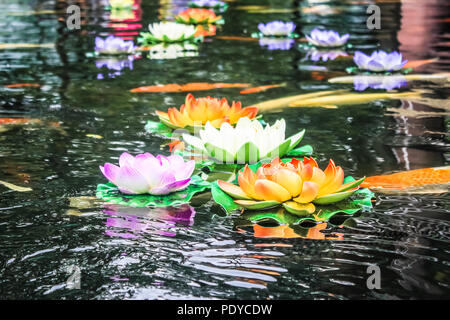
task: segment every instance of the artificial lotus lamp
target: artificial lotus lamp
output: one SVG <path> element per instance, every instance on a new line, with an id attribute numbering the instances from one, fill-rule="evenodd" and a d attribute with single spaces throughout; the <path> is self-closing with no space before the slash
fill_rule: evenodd
<path id="1" fill-rule="evenodd" d="M 354 55 L 354 61 L 360 70 L 365 70 L 375 72 L 379 72 L 400 71 L 404 67 L 408 60 L 403 60 L 402 54 L 396 51 L 390 53 L 381 50 L 375 51 L 369 56 L 360 51 L 356 51 Z"/>
<path id="2" fill-rule="evenodd" d="M 192 131 L 194 126 L 202 126 L 209 122 L 213 127 L 218 128 L 225 122 L 229 123 L 232 125 L 236 124 L 240 118 L 247 117 L 251 119 L 255 118 L 258 111 L 257 107 L 248 107 L 242 108 L 241 102 L 232 102 L 231 107 L 226 98 L 219 99 L 210 97 L 195 98 L 192 94 L 188 94 L 185 100 L 185 104 L 182 105 L 179 110 L 176 108 L 169 108 L 168 112 L 156 111 L 160 121 L 171 128 L 176 129 L 185 128 Z"/>
<path id="3" fill-rule="evenodd" d="M 250 120 L 247 116 L 239 119 L 235 127 L 227 122 L 221 124 L 220 129 L 216 129 L 210 122 L 207 122 L 204 128 L 200 130 L 199 137 L 183 134 L 183 141 L 194 149 L 213 158 L 220 163 L 253 163 L 257 162 L 261 159 L 270 158 L 277 156 L 281 157 L 291 151 L 300 142 L 303 137 L 305 130 L 302 131 L 286 139 L 285 134 L 286 125 L 284 119 L 276 121 L 272 126 L 268 125 L 264 128 L 262 124 L 257 120 Z"/>
<path id="4" fill-rule="evenodd" d="M 139 154 L 135 157 L 125 152 L 119 157 L 119 166 L 106 162 L 104 166 L 100 166 L 100 170 L 106 178 L 118 188 L 121 193 L 134 195 L 138 194 L 165 195 L 186 189 L 190 183 L 195 164 L 193 160 L 185 162 L 181 156 L 177 155 L 173 155 L 166 157 L 161 155 L 155 156 L 149 153 Z"/>
<path id="5" fill-rule="evenodd" d="M 235 203 L 244 208 L 256 210 L 279 206 L 283 206 L 290 213 L 301 215 L 306 215 L 314 213 L 316 209 L 315 205 L 326 205 L 336 203 L 348 198 L 357 191 L 364 178 L 344 184 L 344 171 L 331 160 L 324 172 L 320 169 L 314 159 L 305 157 L 303 162 L 295 158 L 284 164 L 278 156 L 270 163 L 263 164 L 255 173 L 247 164 L 238 175 L 238 186 L 218 179 L 219 188 L 233 198 Z"/>
<path id="6" fill-rule="evenodd" d="M 104 39 L 100 37 L 95 37 L 95 49 L 96 53 L 104 55 L 132 54 L 137 48 L 132 41 L 126 41 L 121 38 L 111 35 Z"/>
<path id="7" fill-rule="evenodd" d="M 290 38 L 294 38 L 298 36 L 294 32 L 296 25 L 292 22 L 272 21 L 265 24 L 261 23 L 258 24 L 258 28 L 260 32 L 252 34 L 252 37 L 256 37 L 260 38 L 265 37 L 273 37 Z"/>
<path id="8" fill-rule="evenodd" d="M 347 41 L 350 35 L 348 34 L 340 35 L 336 32 L 332 30 L 321 30 L 316 28 L 312 30 L 310 35 L 306 35 L 306 38 L 310 44 L 319 47 L 339 47 L 344 45 Z"/>
<path id="9" fill-rule="evenodd" d="M 177 22 L 185 24 L 195 24 L 193 25 L 202 24 L 223 24 L 224 22 L 222 16 L 217 16 L 212 10 L 203 8 L 191 8 L 183 11 L 176 16 L 175 19 Z"/>
<path id="10" fill-rule="evenodd" d="M 149 24 L 149 32 L 141 33 L 138 41 L 144 45 L 163 42 L 166 43 L 192 41 L 196 41 L 198 38 L 194 35 L 196 34 L 196 30 L 195 26 L 189 25 L 173 22 L 161 22 L 157 23 Z"/>

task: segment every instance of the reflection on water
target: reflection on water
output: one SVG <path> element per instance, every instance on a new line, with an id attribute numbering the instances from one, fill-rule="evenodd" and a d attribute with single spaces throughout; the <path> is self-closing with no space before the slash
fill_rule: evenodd
<path id="1" fill-rule="evenodd" d="M 450 205 L 448 194 L 424 195 L 379 195 L 374 211 L 353 218 L 307 226 L 256 224 L 235 216 L 222 218 L 205 193 L 189 206 L 161 209 L 121 207 L 93 200 L 96 184 L 104 182 L 97 166 L 106 162 L 117 162 L 118 155 L 125 151 L 135 154 L 146 152 L 168 154 L 167 140 L 144 133 L 145 121 L 157 119 L 153 112 L 181 106 L 187 93 L 131 93 L 129 89 L 160 84 L 204 82 L 249 83 L 254 87 L 285 83 L 281 88 L 240 95 L 241 88 L 221 88 L 197 94 L 224 97 L 250 105 L 264 101 L 319 90 L 355 89 L 354 84 L 330 84 L 326 79 L 345 75 L 355 49 L 369 53 L 376 49 L 400 50 L 408 60 L 440 58 L 438 62 L 421 66 L 419 73 L 449 72 L 446 2 L 437 0 L 427 1 L 375 2 L 382 7 L 382 29 L 370 31 L 366 29 L 367 5 L 376 1 L 263 1 L 251 7 L 247 1 L 233 1 L 223 15 L 226 22 L 187 56 L 180 57 L 179 50 L 142 52 L 142 57 L 92 58 L 86 54 L 94 51 L 95 37 L 113 35 L 136 42 L 137 34 L 159 19 L 172 19 L 174 14 L 187 9 L 189 0 L 135 1 L 132 11 L 110 11 L 99 1 L 74 1 L 82 8 L 81 30 L 68 30 L 65 24 L 67 1 L 21 2 L 7 0 L 0 2 L 1 15 L 0 43 L 10 44 L 0 49 L 1 66 L 0 131 L 0 180 L 32 188 L 28 193 L 14 192 L 0 186 L 0 297 L 4 298 L 155 299 L 186 298 L 275 299 L 324 298 L 328 299 L 433 298 L 448 295 L 450 224 L 448 212 Z M 422 99 L 381 100 L 333 109 L 315 108 L 294 108 L 264 115 L 269 124 L 284 116 L 290 136 L 300 128 L 307 128 L 304 143 L 314 145 L 318 162 L 323 165 L 330 156 L 354 177 L 409 169 L 444 166 L 449 164 L 448 121 L 448 87 L 447 83 L 411 82 L 406 86 L 382 82 L 375 85 L 366 79 L 357 88 L 367 87 L 364 92 L 387 90 L 404 91 L 419 89 L 428 91 Z M 249 37 L 260 22 L 276 20 L 294 21 L 301 38 L 317 26 L 349 34 L 352 47 L 345 54 L 306 52 L 300 48 L 301 41 L 267 42 Z M 382 289 L 373 292 L 366 287 L 367 265 L 379 265 L 382 273 Z M 71 265 L 79 266 L 82 273 L 82 290 L 66 290 L 66 268 Z M 33 86 L 3 87 L 25 82 Z"/>
<path id="2" fill-rule="evenodd" d="M 189 226 L 194 223 L 195 209 L 186 204 L 179 207 L 155 208 L 136 208 L 116 205 L 106 204 L 103 212 L 110 216 L 105 223 L 108 228 L 104 233 L 109 236 L 116 236 L 124 238 L 138 238 L 140 233 L 157 234 L 172 237 L 176 236 L 175 228 L 177 224 Z"/>

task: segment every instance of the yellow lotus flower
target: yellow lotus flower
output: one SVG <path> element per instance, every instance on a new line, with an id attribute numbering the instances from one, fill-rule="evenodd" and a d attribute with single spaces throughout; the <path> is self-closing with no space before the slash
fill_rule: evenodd
<path id="1" fill-rule="evenodd" d="M 223 22 L 222 16 L 217 16 L 213 11 L 209 9 L 199 8 L 192 8 L 183 11 L 177 16 L 175 18 L 177 22 L 189 24 L 215 24 Z"/>
<path id="2" fill-rule="evenodd" d="M 219 128 L 222 123 L 226 122 L 232 125 L 237 123 L 240 118 L 247 117 L 251 119 L 255 117 L 258 111 L 257 107 L 250 107 L 242 108 L 241 102 L 234 102 L 233 100 L 231 107 L 230 107 L 226 98 L 219 99 L 210 97 L 197 98 L 196 100 L 192 94 L 188 94 L 185 100 L 185 104 L 181 105 L 180 110 L 176 108 L 169 108 L 168 112 L 155 111 L 157 114 L 161 122 L 174 129 L 204 125 L 209 121 L 214 128 Z"/>
<path id="3" fill-rule="evenodd" d="M 277 157 L 270 163 L 264 164 L 254 173 L 247 164 L 238 175 L 239 186 L 218 179 L 218 186 L 226 193 L 236 199 L 234 202 L 247 209 L 262 209 L 282 205 L 289 212 L 300 215 L 314 213 L 316 209 L 314 204 L 324 205 L 338 202 L 347 198 L 357 191 L 364 178 L 344 184 L 344 171 L 340 166 L 336 167 L 332 159 L 324 171 L 319 168 L 314 159 L 305 157 L 303 161 L 292 159 L 289 163 L 284 163 Z"/>

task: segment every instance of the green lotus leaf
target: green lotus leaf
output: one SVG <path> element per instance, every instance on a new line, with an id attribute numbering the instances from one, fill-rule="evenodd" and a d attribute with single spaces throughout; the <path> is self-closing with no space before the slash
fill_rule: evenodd
<path id="1" fill-rule="evenodd" d="M 243 200 L 235 200 L 235 203 L 239 205 L 244 208 L 251 210 L 259 210 L 277 206 L 281 203 L 277 201 L 263 201 Z"/>
<path id="2" fill-rule="evenodd" d="M 147 194 L 133 195 L 125 194 L 121 193 L 115 185 L 110 182 L 103 184 L 99 184 L 97 187 L 96 196 L 98 198 L 111 203 L 136 207 L 161 207 L 174 206 L 187 203 L 191 200 L 194 195 L 198 193 L 203 192 L 211 188 L 211 184 L 208 182 L 197 176 L 191 176 L 191 184 L 184 190 L 164 195 L 159 196 Z"/>
<path id="3" fill-rule="evenodd" d="M 285 155 L 289 149 L 291 143 L 292 142 L 288 139 L 281 144 L 266 154 L 263 158 L 268 158 L 272 159 L 278 156 L 279 157 L 281 157 Z"/>
<path id="4" fill-rule="evenodd" d="M 294 201 L 289 201 L 282 203 L 283 207 L 290 213 L 301 216 L 308 215 L 309 215 L 315 212 L 316 210 L 315 206 L 311 203 L 304 204 L 300 204 Z"/>
<path id="5" fill-rule="evenodd" d="M 287 151 L 287 155 L 297 157 L 311 156 L 313 153 L 313 147 L 310 145 L 305 145 L 298 148 L 293 149 L 288 152 Z"/>
<path id="6" fill-rule="evenodd" d="M 237 163 L 242 163 L 240 164 L 249 163 L 256 163 L 259 159 L 260 153 L 258 148 L 255 144 L 251 142 L 247 142 L 240 147 L 236 153 L 236 159 Z"/>
<path id="7" fill-rule="evenodd" d="M 172 135 L 172 129 L 163 123 L 159 122 L 151 121 L 147 121 L 147 122 L 144 128 L 147 132 L 164 136 L 165 137 L 171 137 Z"/>
<path id="8" fill-rule="evenodd" d="M 211 144 L 212 143 L 207 143 L 203 146 L 205 146 L 206 150 L 211 157 L 217 160 L 222 163 L 234 163 L 235 159 L 235 155 L 230 154 L 229 152 L 224 149 L 218 147 Z"/>
<path id="9" fill-rule="evenodd" d="M 233 199 L 227 194 L 223 191 L 221 189 L 218 185 L 217 181 L 216 181 L 211 184 L 211 192 L 213 200 L 223 208 L 227 214 L 231 213 L 231 212 L 240 208 L 240 206 L 234 202 L 234 199 Z"/>

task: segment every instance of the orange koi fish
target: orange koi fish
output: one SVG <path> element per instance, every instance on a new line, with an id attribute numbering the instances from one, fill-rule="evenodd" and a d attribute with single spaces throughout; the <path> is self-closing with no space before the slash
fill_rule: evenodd
<path id="1" fill-rule="evenodd" d="M 283 87 L 287 85 L 284 83 L 280 84 L 270 85 L 259 86 L 250 88 L 240 91 L 240 94 L 247 94 L 260 92 L 265 91 L 272 88 Z"/>
<path id="2" fill-rule="evenodd" d="M 42 120 L 37 119 L 25 118 L 0 118 L 0 125 L 10 124 L 12 125 L 19 124 L 38 123 Z"/>
<path id="3" fill-rule="evenodd" d="M 360 186 L 366 188 L 374 189 L 375 192 L 377 189 L 400 190 L 404 190 L 410 188 L 416 188 L 431 185 L 450 184 L 450 165 L 449 167 L 433 168 L 428 168 L 406 171 L 396 173 L 387 175 L 374 176 L 366 178 Z"/>
<path id="4" fill-rule="evenodd" d="M 248 37 L 230 36 L 217 36 L 216 39 L 228 40 L 245 41 L 259 41 L 259 39 L 257 38 Z"/>
<path id="5" fill-rule="evenodd" d="M 184 85 L 174 84 L 158 85 L 150 86 L 146 86 L 132 89 L 129 91 L 135 93 L 164 92 L 170 92 L 203 91 L 220 88 L 245 88 L 251 85 L 248 83 L 189 83 Z"/>
<path id="6" fill-rule="evenodd" d="M 423 65 L 431 63 L 438 61 L 438 58 L 434 58 L 434 59 L 421 60 L 417 60 L 409 61 L 403 66 L 404 69 L 411 68 L 416 68 Z"/>
<path id="7" fill-rule="evenodd" d="M 38 88 L 42 86 L 41 85 L 36 83 L 18 83 L 14 84 L 4 85 L 5 88 L 15 88 L 30 87 L 34 87 Z"/>

